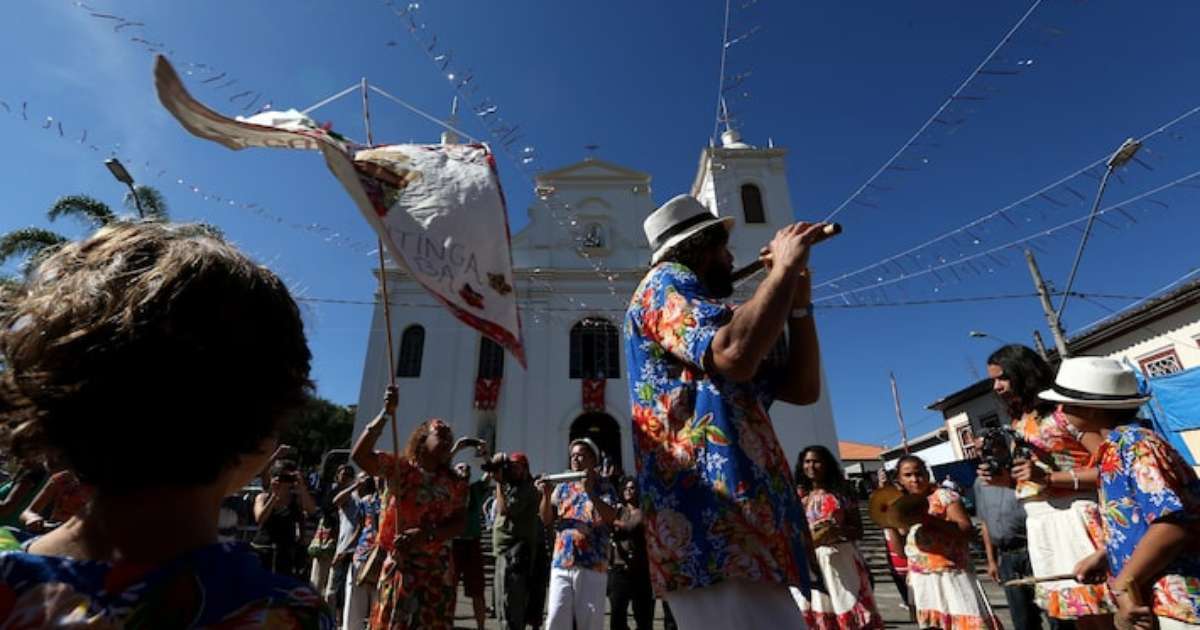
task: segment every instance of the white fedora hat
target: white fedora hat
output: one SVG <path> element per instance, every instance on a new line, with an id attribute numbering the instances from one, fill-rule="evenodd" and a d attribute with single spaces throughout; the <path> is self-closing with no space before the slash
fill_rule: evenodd
<path id="1" fill-rule="evenodd" d="M 1136 377 L 1132 370 L 1117 360 L 1097 357 L 1079 357 L 1063 359 L 1052 388 L 1038 394 L 1043 400 L 1089 407 L 1112 409 L 1136 409 L 1151 398 L 1140 393 Z"/>
<path id="2" fill-rule="evenodd" d="M 683 193 L 671 199 L 653 212 L 645 220 L 643 226 L 646 237 L 652 251 L 651 265 L 657 264 L 665 253 L 675 246 L 704 229 L 715 224 L 722 224 L 727 232 L 732 230 L 735 219 L 731 217 L 717 217 L 694 197 Z"/>

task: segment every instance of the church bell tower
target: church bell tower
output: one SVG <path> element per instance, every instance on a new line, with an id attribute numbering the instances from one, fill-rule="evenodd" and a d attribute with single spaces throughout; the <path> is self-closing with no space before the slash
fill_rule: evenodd
<path id="1" fill-rule="evenodd" d="M 721 134 L 721 147 L 710 146 L 702 152 L 698 170 L 690 193 L 718 216 L 730 216 L 736 218 L 736 225 L 731 235 L 729 246 L 735 257 L 735 266 L 740 267 L 752 261 L 762 246 L 768 243 L 779 229 L 795 222 L 786 175 L 786 149 L 770 146 L 766 148 L 755 147 L 743 142 L 737 130 L 730 128 Z"/>

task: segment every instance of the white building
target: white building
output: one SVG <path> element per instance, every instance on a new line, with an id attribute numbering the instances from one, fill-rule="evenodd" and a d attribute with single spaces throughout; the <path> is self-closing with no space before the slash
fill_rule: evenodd
<path id="1" fill-rule="evenodd" d="M 1135 307 L 1103 320 L 1066 340 L 1072 356 L 1101 356 L 1124 361 L 1140 370 L 1147 379 L 1166 377 L 1200 366 L 1200 280 L 1195 280 L 1143 301 Z M 945 427 L 956 456 L 962 460 L 977 456 L 971 442 L 983 428 L 1006 425 L 1010 419 L 1003 404 L 993 391 L 991 379 L 984 379 L 928 405 L 929 409 L 941 411 L 945 419 Z M 1195 426 L 1179 431 L 1193 458 L 1200 462 L 1200 419 Z M 1058 365 L 1057 353 L 1052 350 L 1048 357 L 1052 365 Z"/>
<path id="2" fill-rule="evenodd" d="M 528 370 L 524 370 L 494 344 L 451 317 L 400 269 L 388 270 L 400 402 L 398 415 L 401 446 L 417 423 L 432 416 L 449 421 L 457 435 L 478 435 L 493 441 L 495 450 L 527 452 L 535 472 L 565 470 L 568 440 L 583 434 L 593 438 L 614 462 L 633 472 L 628 373 L 620 331 L 627 302 L 646 271 L 650 253 L 642 229 L 643 219 L 658 206 L 651 196 L 649 174 L 597 159 L 587 160 L 539 175 L 536 187 L 553 190 L 555 200 L 570 206 L 570 218 L 556 217 L 540 202 L 528 208 L 529 224 L 512 238 L 515 282 L 520 296 Z M 692 193 L 718 214 L 738 219 L 730 244 L 741 265 L 756 253 L 778 229 L 794 220 L 785 173 L 785 148 L 755 148 L 740 142 L 735 133 L 727 133 L 722 147 L 703 150 Z M 835 450 L 837 439 L 827 389 L 817 403 L 803 408 L 777 402 L 770 414 L 790 460 L 805 446 L 816 442 Z M 388 378 L 382 306 L 375 307 L 359 401 L 354 435 L 378 412 Z M 585 376 L 589 385 L 603 382 L 603 396 L 594 410 L 584 409 Z M 476 408 L 477 388 L 483 399 L 495 398 L 495 409 Z M 390 431 L 385 431 L 379 448 L 390 448 Z"/>

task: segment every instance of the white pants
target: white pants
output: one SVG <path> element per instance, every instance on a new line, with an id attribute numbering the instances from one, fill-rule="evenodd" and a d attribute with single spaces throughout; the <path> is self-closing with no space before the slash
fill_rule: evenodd
<path id="1" fill-rule="evenodd" d="M 377 588 L 376 584 L 367 584 L 360 586 L 355 584 L 355 570 L 353 565 L 347 575 L 343 607 L 342 630 L 361 630 L 366 627 L 368 618 L 376 598 Z"/>
<path id="2" fill-rule="evenodd" d="M 806 628 L 802 612 L 796 603 L 787 586 L 779 584 L 756 583 L 738 579 L 722 581 L 714 586 L 688 590 L 674 591 L 666 595 L 665 600 L 670 606 L 678 627 L 682 630 L 696 630 L 712 628 L 733 629 L 746 629 L 773 628 L 802 630 Z"/>
<path id="3" fill-rule="evenodd" d="M 331 558 L 311 558 L 310 581 L 318 593 L 325 593 L 327 586 L 327 582 L 330 572 L 331 562 Z"/>
<path id="4" fill-rule="evenodd" d="M 567 569 L 553 568 L 551 572 L 548 599 L 548 613 L 547 630 L 572 630 L 572 620 L 576 630 L 603 630 L 606 610 L 607 573 L 577 568 Z"/>

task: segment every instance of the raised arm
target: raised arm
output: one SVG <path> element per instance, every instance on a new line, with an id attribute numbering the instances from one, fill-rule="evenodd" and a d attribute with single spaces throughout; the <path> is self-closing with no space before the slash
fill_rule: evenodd
<path id="1" fill-rule="evenodd" d="M 256 525 L 262 527 L 280 500 L 280 496 L 282 485 L 278 480 L 272 480 L 269 487 L 269 491 L 258 494 L 255 498 L 253 509 Z"/>
<path id="2" fill-rule="evenodd" d="M 801 275 L 806 269 L 810 245 L 822 231 L 822 226 L 800 222 L 781 229 L 772 241 L 763 257 L 769 268 L 767 275 L 750 299 L 735 310 L 729 322 L 718 330 L 705 357 L 704 369 L 717 372 L 734 381 L 747 381 L 753 377 L 787 322 Z M 806 329 L 800 328 L 800 342 L 808 334 Z M 797 348 L 813 344 L 797 343 Z"/>
<path id="3" fill-rule="evenodd" d="M 300 506 L 305 515 L 309 516 L 315 513 L 318 509 L 317 503 L 311 494 L 305 481 L 301 479 L 293 485 L 298 489 L 297 493 Z"/>
<path id="4" fill-rule="evenodd" d="M 336 507 L 341 507 L 347 502 L 358 488 L 361 482 L 362 481 L 356 479 L 354 483 L 352 483 L 346 488 L 335 495 L 333 499 L 333 505 Z"/>
<path id="5" fill-rule="evenodd" d="M 63 474 L 54 474 L 37 495 L 27 509 L 21 514 L 20 519 L 22 526 L 30 531 L 37 533 L 44 529 L 45 518 L 41 515 L 58 497 L 62 490 Z"/>
<path id="6" fill-rule="evenodd" d="M 355 464 L 369 475 L 374 476 L 380 476 L 381 463 L 374 448 L 389 418 L 394 415 L 398 400 L 398 389 L 394 386 L 389 386 L 386 391 L 383 409 L 366 427 L 353 446 L 351 457 Z"/>
<path id="7" fill-rule="evenodd" d="M 800 275 L 787 322 L 789 348 L 786 375 L 776 391 L 777 398 L 786 402 L 799 405 L 814 404 L 819 399 L 821 392 L 820 350 L 815 321 L 811 308 L 811 276 L 807 272 Z M 800 313 L 807 312 L 807 316 Z"/>

